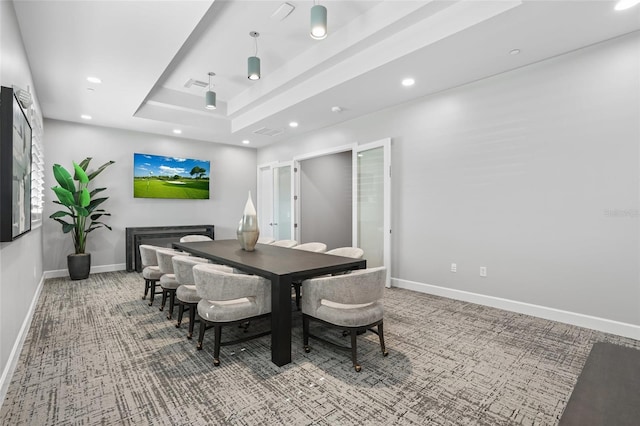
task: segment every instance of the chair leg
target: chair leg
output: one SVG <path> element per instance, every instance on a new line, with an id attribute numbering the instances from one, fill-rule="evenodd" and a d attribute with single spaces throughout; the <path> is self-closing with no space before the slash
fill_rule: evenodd
<path id="1" fill-rule="evenodd" d="M 204 336 L 206 328 L 206 325 L 204 320 L 200 319 L 200 325 L 198 341 L 197 346 L 197 350 L 202 350 Z"/>
<path id="2" fill-rule="evenodd" d="M 166 319 L 170 320 L 172 319 L 173 309 L 174 311 L 176 289 L 169 291 L 169 312 Z"/>
<path id="3" fill-rule="evenodd" d="M 144 293 L 142 297 L 143 300 L 146 299 L 147 295 L 149 291 L 150 285 L 150 281 L 149 279 L 145 279 L 145 286 Z"/>
<path id="4" fill-rule="evenodd" d="M 303 344 L 304 350 L 307 354 L 308 353 L 310 352 L 309 341 L 309 317 L 303 314 Z"/>
<path id="5" fill-rule="evenodd" d="M 295 295 L 296 306 L 298 311 L 300 310 L 301 289 L 301 283 L 299 282 L 294 282 L 293 285 L 294 285 Z"/>
<path id="6" fill-rule="evenodd" d="M 356 372 L 360 372 L 362 367 L 358 364 L 357 359 L 357 332 L 355 329 L 351 329 L 350 333 L 351 337 L 351 348 L 352 362 Z"/>
<path id="7" fill-rule="evenodd" d="M 177 319 L 176 328 L 180 328 L 183 317 L 184 311 L 184 304 L 180 302 L 179 301 L 178 311 L 178 315 Z"/>
<path id="8" fill-rule="evenodd" d="M 383 323 L 382 320 L 378 326 L 377 326 L 381 349 L 383 356 L 388 356 L 388 352 L 386 349 L 384 341 L 383 330 Z"/>
<path id="9" fill-rule="evenodd" d="M 156 292 L 156 288 L 157 282 L 153 280 L 151 280 L 149 286 L 150 295 L 150 299 L 149 306 L 153 306 L 151 305 L 153 304 Z"/>
<path id="10" fill-rule="evenodd" d="M 217 324 L 214 327 L 214 365 L 219 367 L 220 363 L 219 357 L 221 342 L 221 332 L 222 326 Z"/>
<path id="11" fill-rule="evenodd" d="M 193 304 L 192 304 L 188 306 L 189 312 L 189 326 L 188 330 L 187 339 L 192 339 L 195 322 L 196 316 L 197 305 Z"/>
<path id="12" fill-rule="evenodd" d="M 163 311 L 166 304 L 166 302 L 168 294 L 168 290 L 162 289 L 162 300 L 161 305 L 159 309 L 161 311 Z"/>

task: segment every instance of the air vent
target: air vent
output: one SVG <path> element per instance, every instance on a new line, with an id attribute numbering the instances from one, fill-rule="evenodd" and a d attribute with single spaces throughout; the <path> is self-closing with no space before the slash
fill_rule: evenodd
<path id="1" fill-rule="evenodd" d="M 283 133 L 283 131 L 279 129 L 270 129 L 266 127 L 262 127 L 252 132 L 255 134 L 270 136 L 275 136 L 279 135 Z"/>
<path id="2" fill-rule="evenodd" d="M 207 84 L 209 83 L 194 79 L 189 79 L 184 85 L 184 87 L 189 88 L 190 88 L 193 86 L 202 87 L 200 88 L 205 88 L 209 85 Z"/>

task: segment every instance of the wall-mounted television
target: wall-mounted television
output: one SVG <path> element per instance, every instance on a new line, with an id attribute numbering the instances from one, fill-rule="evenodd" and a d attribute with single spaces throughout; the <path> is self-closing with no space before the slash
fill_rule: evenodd
<path id="1" fill-rule="evenodd" d="M 134 153 L 134 179 L 133 186 L 134 198 L 190 199 L 210 199 L 210 162 L 205 160 L 138 153 Z"/>
<path id="2" fill-rule="evenodd" d="M 24 111 L 13 89 L 9 87 L 1 87 L 0 92 L 0 241 L 5 242 L 11 241 L 31 230 L 31 195 L 32 147 L 32 128 Z"/>

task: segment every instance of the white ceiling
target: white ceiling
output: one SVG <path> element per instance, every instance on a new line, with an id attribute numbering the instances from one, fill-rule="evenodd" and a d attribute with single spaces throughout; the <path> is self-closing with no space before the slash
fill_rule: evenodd
<path id="1" fill-rule="evenodd" d="M 252 147 L 262 147 L 314 129 L 328 126 L 403 102 L 523 66 L 640 29 L 640 6 L 621 12 L 614 11 L 614 1 L 514 1 L 510 0 L 414 1 L 321 1 L 328 11 L 329 35 L 325 40 L 313 40 L 308 35 L 311 1 L 287 1 L 296 9 L 282 22 L 269 17 L 284 1 L 162 1 L 18 0 L 14 3 L 44 117 L 175 136 L 172 129 L 182 129 L 180 137 L 236 145 L 247 139 Z M 218 107 L 214 112 L 204 109 L 204 87 L 184 87 L 189 78 L 207 82 L 209 71 L 215 72 L 213 91 L 217 92 Z M 247 57 L 254 55 L 254 42 L 248 32 L 259 31 L 258 52 L 263 67 L 260 81 L 247 80 Z M 417 81 L 410 89 L 400 85 L 401 79 L 410 76 Z M 253 133 L 264 128 L 280 133 L 274 137 Z M 102 84 L 87 83 L 88 75 L 102 78 Z M 83 113 L 93 116 L 89 123 L 80 118 Z M 288 127 L 290 120 L 301 124 L 295 129 Z M 341 106 L 342 113 L 331 112 L 332 106 Z M 518 55 L 509 54 L 514 49 L 521 49 Z"/>

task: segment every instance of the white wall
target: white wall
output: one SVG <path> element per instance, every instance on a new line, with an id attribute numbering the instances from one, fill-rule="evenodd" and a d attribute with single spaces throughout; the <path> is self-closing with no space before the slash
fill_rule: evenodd
<path id="1" fill-rule="evenodd" d="M 634 325 L 630 333 L 640 339 L 639 227 L 640 55 L 640 34 L 634 33 L 504 74 L 463 86 L 305 135 L 258 151 L 259 164 L 358 141 L 362 143 L 392 137 L 392 274 L 395 283 L 432 291 L 434 285 L 453 294 L 475 293 L 492 300 L 508 300 L 602 319 Z M 479 266 L 488 267 L 488 278 L 479 278 Z M 458 273 L 449 272 L 451 262 L 457 263 Z"/>
<path id="2" fill-rule="evenodd" d="M 301 161 L 299 169 L 300 177 L 300 243 L 316 241 L 326 243 L 329 249 L 352 245 L 352 152 L 348 151 L 309 159 Z"/>
<path id="3" fill-rule="evenodd" d="M 36 228 L 15 241 L 8 243 L 0 243 L 0 403 L 4 398 L 11 373 L 17 359 L 20 339 L 24 337 L 23 332 L 28 325 L 29 311 L 39 288 L 43 272 L 42 237 L 41 228 Z M 9 87 L 15 85 L 23 89 L 33 88 L 32 76 L 20 33 L 12 2 L 0 1 L 0 85 Z M 37 99 L 34 94 L 34 107 L 39 110 Z"/>
<path id="4" fill-rule="evenodd" d="M 46 218 L 59 207 L 51 202 L 55 196 L 49 188 L 56 185 L 52 171 L 53 164 L 57 163 L 72 168 L 72 161 L 78 162 L 88 156 L 93 157 L 90 168 L 96 168 L 110 159 L 116 161 L 91 182 L 98 187 L 108 187 L 102 194 L 110 197 L 102 206 L 113 215 L 105 220 L 114 230 L 100 229 L 92 232 L 87 241 L 87 251 L 92 252 L 92 267 L 123 269 L 125 261 L 125 227 L 142 226 L 214 224 L 216 239 L 234 238 L 239 218 L 242 214 L 249 189 L 255 194 L 257 177 L 256 172 L 256 151 L 251 149 L 108 128 L 78 124 L 48 119 L 44 122 L 47 136 L 45 146 L 45 197 L 44 243 L 45 249 L 44 267 L 46 271 L 66 270 L 66 255 L 74 252 L 70 234 L 62 234 L 60 224 Z M 147 199 L 133 198 L 133 153 L 142 153 L 209 160 L 211 165 L 210 200 Z"/>

